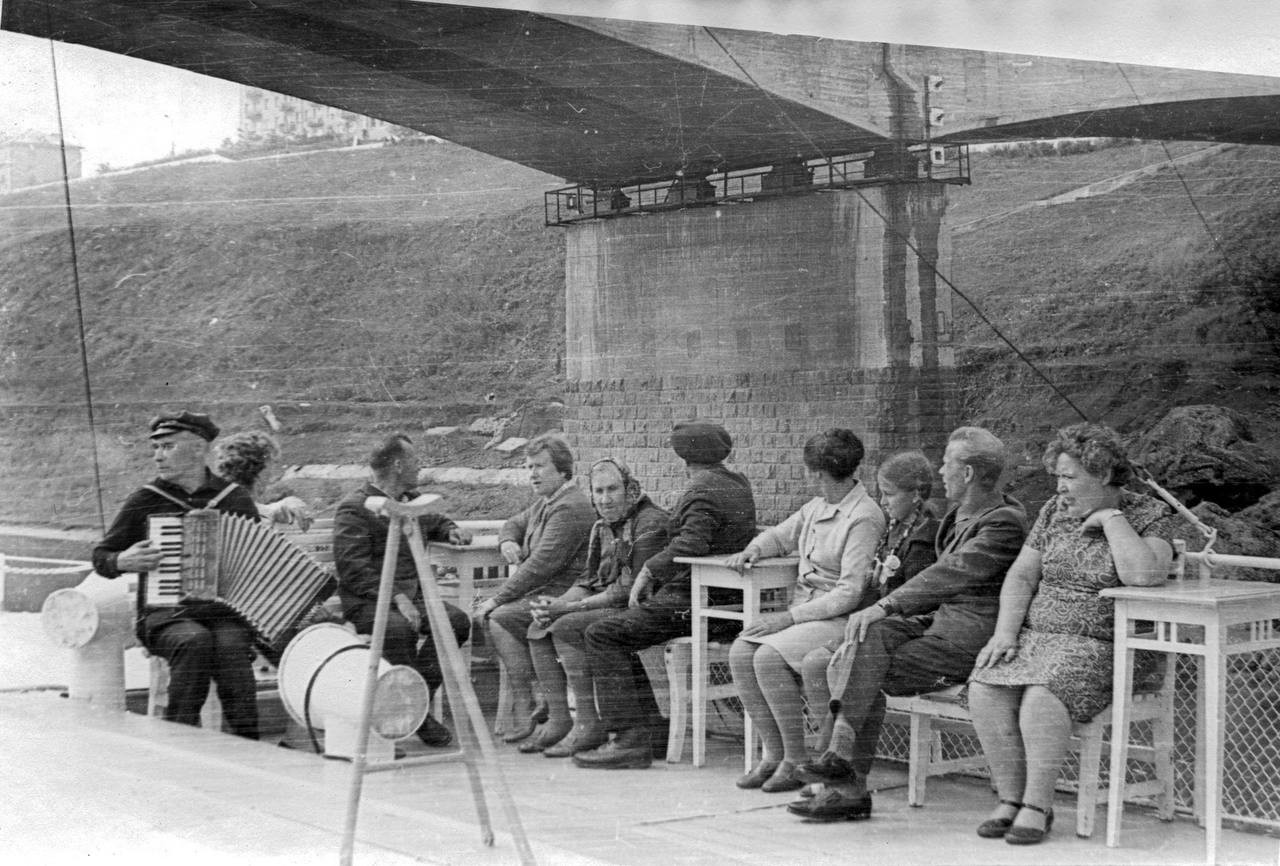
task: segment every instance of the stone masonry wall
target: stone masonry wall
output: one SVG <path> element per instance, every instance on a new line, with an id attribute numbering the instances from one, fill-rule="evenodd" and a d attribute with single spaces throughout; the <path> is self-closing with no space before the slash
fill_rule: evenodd
<path id="1" fill-rule="evenodd" d="M 945 191 L 938 185 L 904 184 L 727 206 L 692 208 L 635 219 L 597 220 L 571 227 L 566 250 L 566 344 L 568 377 L 564 426 L 583 469 L 595 458 L 610 455 L 626 458 L 658 503 L 669 507 L 684 483 L 683 466 L 666 442 L 676 420 L 698 417 L 722 422 L 736 442 L 730 461 L 754 482 L 760 522 L 777 523 L 812 495 L 805 482 L 800 450 L 808 437 L 836 425 L 856 431 L 868 448 L 862 479 L 872 483 L 876 462 L 890 450 L 920 446 L 936 460 L 957 415 L 949 294 L 937 291 L 933 263 L 949 269 L 950 239 L 944 225 Z M 928 261 L 907 254 L 908 240 Z"/>
<path id="2" fill-rule="evenodd" d="M 813 495 L 805 483 L 801 450 L 808 437 L 834 426 L 850 428 L 862 438 L 869 453 L 859 474 L 866 483 L 874 484 L 874 467 L 885 454 L 901 448 L 922 447 L 936 463 L 955 418 L 954 373 L 924 375 L 918 370 L 886 371 L 831 370 L 581 381 L 568 383 L 565 434 L 574 448 L 581 473 L 597 458 L 614 455 L 627 461 L 655 501 L 670 508 L 684 485 L 683 464 L 669 448 L 668 435 L 675 421 L 697 417 L 722 423 L 734 439 L 735 448 L 727 463 L 750 478 L 756 498 L 758 521 L 767 524 L 778 523 Z M 895 413 L 884 413 L 887 404 L 902 407 Z"/>

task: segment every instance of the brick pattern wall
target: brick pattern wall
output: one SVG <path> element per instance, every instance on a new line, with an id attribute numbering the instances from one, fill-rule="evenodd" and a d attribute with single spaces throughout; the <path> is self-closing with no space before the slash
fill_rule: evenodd
<path id="1" fill-rule="evenodd" d="M 684 484 L 683 464 L 668 446 L 668 435 L 675 421 L 697 417 L 722 423 L 736 442 L 728 463 L 752 480 L 759 522 L 773 525 L 789 515 L 812 495 L 805 482 L 801 452 L 805 439 L 830 427 L 849 427 L 863 439 L 869 453 L 859 474 L 865 482 L 873 483 L 874 467 L 885 454 L 904 447 L 921 447 L 935 460 L 940 456 L 947 434 L 956 424 L 954 372 L 832 370 L 572 381 L 567 386 L 565 433 L 575 450 L 581 472 L 599 457 L 614 456 L 627 460 L 649 494 L 664 508 L 673 505 Z M 895 413 L 885 414 L 885 406 L 899 406 Z"/>

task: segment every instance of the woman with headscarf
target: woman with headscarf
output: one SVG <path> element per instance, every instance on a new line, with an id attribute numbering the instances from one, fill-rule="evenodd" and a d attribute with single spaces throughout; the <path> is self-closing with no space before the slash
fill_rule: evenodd
<path id="1" fill-rule="evenodd" d="M 566 757 L 601 746 L 608 738 L 596 708 L 594 686 L 585 661 L 585 628 L 627 605 L 633 577 L 648 559 L 666 546 L 668 514 L 646 496 L 627 465 L 621 460 L 606 457 L 591 465 L 589 480 L 592 502 L 599 517 L 589 537 L 586 567 L 575 584 L 559 597 L 540 596 L 533 602 L 533 623 L 528 632 L 530 649 L 540 685 L 547 702 L 549 716 L 538 736 L 521 745 L 520 752 L 541 752 L 548 757 Z M 575 699 L 576 723 L 570 717 L 565 680 Z"/>

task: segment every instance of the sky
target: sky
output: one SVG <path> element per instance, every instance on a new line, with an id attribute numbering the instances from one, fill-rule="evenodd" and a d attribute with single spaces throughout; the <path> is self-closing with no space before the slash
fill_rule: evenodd
<path id="1" fill-rule="evenodd" d="M 1280 77 L 1280 4 L 1269 0 L 889 0 L 488 0 L 474 5 L 813 35 L 859 41 L 884 41 L 1136 63 Z M 56 62 L 61 117 L 68 141 L 86 148 L 81 157 L 87 175 L 104 163 L 117 168 L 185 150 L 214 147 L 236 134 L 240 86 L 83 47 L 0 33 L 0 135 L 13 135 L 28 130 L 46 134 L 58 131 L 53 70 Z"/>

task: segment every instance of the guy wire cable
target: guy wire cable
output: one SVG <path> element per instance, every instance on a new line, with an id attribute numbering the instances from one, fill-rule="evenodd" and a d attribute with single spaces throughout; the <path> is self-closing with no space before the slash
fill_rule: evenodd
<path id="1" fill-rule="evenodd" d="M 974 301 L 939 270 L 907 236 L 903 235 L 873 203 L 856 187 L 852 190 L 874 214 L 881 219 L 886 228 L 916 256 L 918 261 L 924 262 L 943 283 L 970 306 L 982 321 L 1002 341 L 1084 421 L 1093 420 L 1083 411 L 993 322 Z M 752 84 L 771 101 L 779 112 L 795 130 L 807 140 L 814 149 L 826 158 L 825 154 L 804 129 L 794 122 L 783 106 L 777 103 L 772 93 L 760 85 L 707 26 L 704 30 L 708 35 Z"/>
<path id="2" fill-rule="evenodd" d="M 1218 238 L 1211 228 L 1206 217 L 1195 198 L 1185 178 L 1173 157 L 1167 145 L 1162 139 L 1158 141 L 1172 170 L 1178 179 L 1186 196 L 1214 247 L 1222 259 L 1230 275 L 1233 284 L 1239 286 L 1240 281 L 1235 266 Z M 1134 86 L 1119 62 L 1114 64 L 1132 94 L 1136 105 L 1142 108 L 1146 108 Z"/>
<path id="3" fill-rule="evenodd" d="M 70 259 L 77 318 L 81 365 L 90 437 L 90 441 L 99 524 L 105 535 L 106 529 L 105 514 L 94 406 L 87 352 L 86 332 L 72 206 L 71 202 L 64 127 L 54 40 L 50 35 L 49 43 L 55 106 L 58 123 L 59 141 L 63 181 L 64 203 L 70 246 Z M 51 20 L 48 25 L 52 34 Z M 50 14 L 46 6 L 46 16 Z"/>

